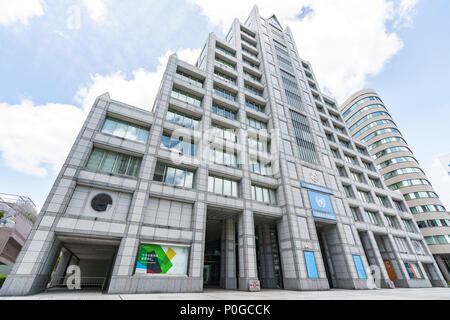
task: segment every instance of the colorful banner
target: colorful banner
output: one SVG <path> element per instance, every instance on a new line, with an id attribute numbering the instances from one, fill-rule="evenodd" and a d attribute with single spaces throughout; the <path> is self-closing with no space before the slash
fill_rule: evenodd
<path id="1" fill-rule="evenodd" d="M 167 246 L 156 244 L 141 244 L 139 250 L 135 274 L 160 274 L 183 275 L 187 275 L 188 260 L 189 254 L 189 247 L 173 246 Z"/>
<path id="2" fill-rule="evenodd" d="M 390 261 L 391 260 L 385 260 L 384 263 L 386 270 L 388 274 L 390 280 L 396 280 L 397 278 L 394 270 Z"/>

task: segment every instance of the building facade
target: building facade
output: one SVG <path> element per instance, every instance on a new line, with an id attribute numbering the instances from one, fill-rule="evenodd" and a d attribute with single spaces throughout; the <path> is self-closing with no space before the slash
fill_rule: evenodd
<path id="1" fill-rule="evenodd" d="M 428 178 L 390 115 L 388 110 L 379 95 L 374 90 L 362 90 L 351 96 L 341 107 L 345 121 L 353 138 L 358 140 L 368 146 L 369 152 L 373 157 L 386 185 L 390 190 L 400 192 L 404 197 L 409 208 L 412 213 L 446 280 L 450 283 L 450 216 L 444 207 Z"/>
<path id="2" fill-rule="evenodd" d="M 97 99 L 49 195 L 39 218 L 11 274 L 0 291 L 1 295 L 21 295 L 35 293 L 56 283 L 67 281 L 67 266 L 79 265 L 82 278 L 101 278 L 104 291 L 110 293 L 199 292 L 208 286 L 252 291 L 261 288 L 274 288 L 296 290 L 326 290 L 330 288 L 365 289 L 371 288 L 368 267 L 373 267 L 379 287 L 420 287 L 445 286 L 445 282 L 401 195 L 386 188 L 365 146 L 350 137 L 334 100 L 320 93 L 311 65 L 299 57 L 290 29 L 283 29 L 274 15 L 270 19 L 261 18 L 256 6 L 244 24 L 235 19 L 225 39 L 220 39 L 211 32 L 195 67 L 171 55 L 151 113 L 113 100 L 106 93 Z M 383 206 L 374 201 L 378 196 L 383 199 Z M 404 204 L 401 209 L 393 205 L 395 201 Z"/>
<path id="3" fill-rule="evenodd" d="M 4 274 L 6 270 L 9 271 L 16 260 L 31 230 L 37 215 L 37 210 L 32 200 L 27 197 L 0 193 L 0 274 Z"/>

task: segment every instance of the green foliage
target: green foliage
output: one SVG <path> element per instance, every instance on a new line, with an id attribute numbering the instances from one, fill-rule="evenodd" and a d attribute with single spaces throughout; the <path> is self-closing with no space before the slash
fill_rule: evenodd
<path id="1" fill-rule="evenodd" d="M 1 288 L 7 277 L 6 275 L 0 275 L 0 288 Z"/>
<path id="2" fill-rule="evenodd" d="M 4 211 L 0 211 L 0 219 L 2 219 L 4 215 Z"/>

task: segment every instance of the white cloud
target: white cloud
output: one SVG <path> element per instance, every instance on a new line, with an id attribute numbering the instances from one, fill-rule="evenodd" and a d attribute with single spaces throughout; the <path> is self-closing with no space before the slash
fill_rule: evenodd
<path id="1" fill-rule="evenodd" d="M 41 0 L 0 0 L 0 26 L 2 25 L 8 27 L 18 23 L 24 24 L 28 24 L 30 18 L 43 15 L 44 11 L 43 4 Z"/>
<path id="2" fill-rule="evenodd" d="M 418 0 L 401 0 L 395 2 L 388 0 L 286 0 L 280 1 L 262 0 L 257 2 L 261 15 L 267 18 L 275 14 L 283 25 L 291 27 L 300 54 L 302 58 L 311 62 L 322 89 L 342 101 L 355 91 L 363 88 L 368 77 L 378 74 L 391 58 L 402 48 L 403 44 L 396 33 L 387 31 L 386 26 L 388 22 L 399 23 L 411 22 Z M 244 22 L 255 2 L 251 0 L 232 0 L 220 2 L 207 0 L 186 0 L 200 6 L 202 14 L 207 17 L 211 25 L 220 27 L 226 33 L 234 18 L 238 17 Z M 301 21 L 298 17 L 303 8 L 309 8 L 310 13 L 304 16 Z"/>
<path id="3" fill-rule="evenodd" d="M 159 58 L 159 62 L 156 71 L 147 71 L 143 68 L 134 71 L 131 79 L 127 79 L 125 75 L 120 71 L 118 71 L 110 75 L 103 76 L 98 74 L 91 76 L 91 82 L 88 87 L 83 88 L 78 91 L 76 95 L 76 99 L 83 107 L 87 109 L 91 107 L 97 97 L 105 92 L 109 92 L 112 99 L 116 100 L 144 109 L 151 110 L 169 57 L 174 51 L 168 50 L 164 55 Z M 182 49 L 177 52 L 179 58 L 193 64 L 200 54 L 200 49 Z"/>
<path id="4" fill-rule="evenodd" d="M 0 102 L 0 154 L 5 165 L 16 171 L 42 177 L 47 176 L 49 166 L 53 174 L 59 171 L 86 117 L 96 98 L 106 92 L 110 92 L 111 98 L 129 104 L 146 109 L 151 109 L 164 71 L 169 57 L 174 52 L 169 50 L 166 54 L 159 58 L 158 68 L 152 72 L 140 69 L 134 72 L 132 79 L 127 79 L 123 73 L 119 71 L 109 76 L 95 75 L 91 77 L 91 83 L 77 92 L 75 98 L 83 108 L 76 107 L 72 105 L 56 104 L 49 103 L 44 105 L 36 105 L 32 100 L 23 100 L 18 106 Z M 182 49 L 177 53 L 180 59 L 193 63 L 200 53 L 200 49 Z"/>
<path id="5" fill-rule="evenodd" d="M 1 126 L 0 135 L 0 149 L 3 161 L 6 165 L 16 171 L 22 172 L 42 177 L 47 175 L 47 171 L 46 166 L 50 165 L 55 173 L 57 172 L 64 161 L 76 136 L 77 135 L 86 116 L 86 112 L 80 109 L 70 105 L 57 104 L 35 105 L 31 100 L 25 100 L 17 105 L 11 105 L 4 103 L 0 103 L 0 122 Z"/>
<path id="6" fill-rule="evenodd" d="M 106 22 L 107 12 L 107 7 L 103 0 L 82 0 L 83 4 L 86 6 L 88 13 L 89 17 L 93 20 L 97 22 L 104 23 Z"/>

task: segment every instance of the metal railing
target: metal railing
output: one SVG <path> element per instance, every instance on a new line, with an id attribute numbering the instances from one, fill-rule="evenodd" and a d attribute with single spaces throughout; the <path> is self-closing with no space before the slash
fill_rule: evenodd
<path id="1" fill-rule="evenodd" d="M 105 289 L 106 279 L 105 277 L 81 277 L 80 280 L 80 290 L 87 289 L 99 288 L 103 291 Z M 47 286 L 46 291 L 50 289 L 59 288 L 68 288 L 67 283 L 67 282 L 71 276 L 67 276 L 65 277 L 54 277 L 52 278 Z"/>

